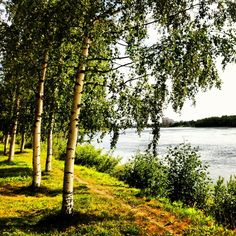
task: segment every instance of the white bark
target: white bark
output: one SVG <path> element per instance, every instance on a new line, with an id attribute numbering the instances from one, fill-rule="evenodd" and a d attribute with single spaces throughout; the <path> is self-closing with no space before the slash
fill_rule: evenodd
<path id="1" fill-rule="evenodd" d="M 34 122 L 33 141 L 33 178 L 32 185 L 35 189 L 36 188 L 40 187 L 41 181 L 41 172 L 40 153 L 41 131 L 41 127 L 43 108 L 44 87 L 46 76 L 46 74 L 48 62 L 48 51 L 45 51 L 44 56 L 44 60 L 42 64 L 42 73 L 41 77 L 38 82 L 38 86 L 37 90 L 36 101 L 35 120 Z"/>
<path id="2" fill-rule="evenodd" d="M 72 107 L 71 118 L 70 116 L 69 135 L 67 145 L 64 172 L 63 196 L 62 209 L 62 214 L 67 215 L 71 215 L 73 212 L 73 187 L 74 171 L 74 167 L 75 151 L 77 142 L 78 130 L 78 119 L 80 112 L 82 94 L 85 74 L 85 62 L 79 64 L 76 80 Z M 82 51 L 82 57 L 85 59 L 88 55 L 88 53 L 90 42 L 89 38 L 85 38 L 85 39 Z"/>

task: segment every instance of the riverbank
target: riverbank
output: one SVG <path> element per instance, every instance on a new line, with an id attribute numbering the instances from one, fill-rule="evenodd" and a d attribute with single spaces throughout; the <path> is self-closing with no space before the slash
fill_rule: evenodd
<path id="1" fill-rule="evenodd" d="M 230 175 L 235 175 L 236 165 L 236 128 L 202 128 L 179 127 L 175 128 L 161 128 L 160 135 L 160 139 L 158 143 L 158 154 L 165 155 L 169 146 L 176 146 L 182 143 L 189 143 L 193 146 L 199 148 L 199 153 L 203 162 L 209 164 L 209 170 L 210 176 L 215 182 L 220 175 L 229 181 Z M 135 131 L 135 129 L 129 129 L 124 132 L 126 133 L 121 133 L 116 148 L 113 153 L 114 156 L 122 156 L 122 163 L 126 162 L 139 151 L 143 151 L 147 149 L 152 138 L 151 129 L 144 129 L 140 136 Z M 101 143 L 92 142 L 96 147 L 100 147 L 109 150 L 110 146 L 110 136 L 106 135 Z"/>
<path id="2" fill-rule="evenodd" d="M 42 188 L 37 192 L 32 192 L 29 186 L 31 182 L 31 160 L 32 154 L 31 149 L 22 154 L 17 154 L 13 163 L 10 164 L 6 162 L 7 158 L 2 155 L 2 150 L 0 155 L 0 235 L 98 235 L 195 235 L 235 235 L 234 232 L 219 226 L 211 218 L 207 217 L 200 211 L 190 208 L 183 208 L 177 204 L 170 204 L 166 199 L 150 199 L 137 197 L 139 190 L 132 188 L 106 174 L 99 173 L 91 169 L 79 166 L 75 166 L 75 213 L 72 219 L 66 222 L 60 216 L 62 180 L 63 176 L 63 162 L 58 160 L 53 159 L 53 171 L 48 175 L 43 175 L 42 182 Z M 45 153 L 42 153 L 42 164 L 44 164 L 44 160 Z M 0 145 L 0 150 L 4 147 Z"/>

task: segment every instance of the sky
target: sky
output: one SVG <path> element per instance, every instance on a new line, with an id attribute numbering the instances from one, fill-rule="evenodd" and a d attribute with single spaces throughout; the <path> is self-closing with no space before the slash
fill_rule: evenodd
<path id="1" fill-rule="evenodd" d="M 190 120 L 195 120 L 199 119 L 213 116 L 232 115 L 236 115 L 236 64 L 230 64 L 226 66 L 225 71 L 219 70 L 220 77 L 223 83 L 222 84 L 221 90 L 214 88 L 205 92 L 200 92 L 196 97 L 196 103 L 194 107 L 191 102 L 187 100 L 180 114 L 176 113 L 169 106 L 164 113 L 164 116 L 168 117 L 176 121 L 185 120 L 185 121 Z"/>

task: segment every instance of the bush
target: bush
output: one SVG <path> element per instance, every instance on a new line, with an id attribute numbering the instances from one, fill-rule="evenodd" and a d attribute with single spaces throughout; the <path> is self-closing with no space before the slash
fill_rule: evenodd
<path id="1" fill-rule="evenodd" d="M 31 136 L 27 138 L 26 139 L 25 148 L 28 149 L 32 149 L 33 147 L 33 137 Z"/>
<path id="2" fill-rule="evenodd" d="M 66 140 L 60 137 L 54 137 L 53 142 L 53 156 L 58 157 L 60 158 L 58 159 L 62 159 L 64 160 L 66 153 L 66 147 L 67 143 Z"/>
<path id="3" fill-rule="evenodd" d="M 17 134 L 16 137 L 15 143 L 17 144 L 21 144 L 21 134 Z"/>
<path id="4" fill-rule="evenodd" d="M 178 146 L 173 148 L 169 148 L 168 153 L 166 157 L 168 168 L 168 181 L 169 197 L 171 201 L 181 201 L 185 204 L 189 206 L 196 206 L 199 208 L 205 208 L 210 192 L 210 180 L 208 176 L 207 170 L 207 166 L 202 164 L 200 157 L 197 152 L 197 149 L 193 148 L 188 144 L 181 144 Z"/>
<path id="5" fill-rule="evenodd" d="M 124 181 L 130 185 L 131 187 L 135 187 L 141 189 L 142 193 L 148 195 L 165 197 L 167 194 L 167 175 L 166 168 L 161 163 L 159 159 L 149 153 L 145 154 L 137 154 L 133 159 L 133 160 L 126 164 L 124 170 Z"/>
<path id="6" fill-rule="evenodd" d="M 214 203 L 212 207 L 212 213 L 215 217 L 218 222 L 223 224 L 224 225 L 234 228 L 236 227 L 236 176 L 231 176 L 229 181 L 228 181 L 225 186 L 224 182 L 224 178 L 220 177 L 214 187 L 214 193 L 213 195 L 214 199 Z"/>
<path id="7" fill-rule="evenodd" d="M 116 165 L 114 169 L 110 174 L 114 177 L 122 181 L 126 180 L 125 179 L 125 165 L 119 165 L 121 164 L 117 165 Z"/>
<path id="8" fill-rule="evenodd" d="M 93 167 L 98 171 L 106 173 L 112 173 L 115 167 L 120 161 L 120 159 L 107 155 L 109 154 L 103 153 L 103 149 L 97 149 L 93 146 L 89 144 L 85 144 L 87 145 L 79 145 L 76 149 L 75 163 L 78 164 L 89 167 Z"/>

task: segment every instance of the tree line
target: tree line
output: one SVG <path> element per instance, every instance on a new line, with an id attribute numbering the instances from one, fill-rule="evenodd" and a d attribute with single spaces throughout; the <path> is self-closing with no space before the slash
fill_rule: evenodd
<path id="1" fill-rule="evenodd" d="M 1 12 L 0 33 L 0 58 L 1 62 L 0 81 L 0 126 L 4 135 L 5 149 L 10 138 L 10 148 L 8 152 L 9 163 L 14 160 L 16 133 L 22 136 L 22 152 L 26 138 L 32 137 L 33 154 L 32 159 L 32 189 L 41 188 L 41 140 L 47 138 L 47 150 L 46 171 L 50 171 L 52 167 L 53 134 L 61 133 L 67 140 L 64 174 L 62 214 L 70 216 L 73 212 L 73 186 L 75 149 L 78 142 L 86 133 L 91 139 L 98 130 L 103 134 L 108 131 L 111 135 L 111 146 L 115 145 L 119 136 L 119 131 L 134 125 L 139 133 L 150 123 L 153 130 L 153 139 L 149 147 L 155 152 L 159 136 L 160 120 L 166 104 L 171 103 L 176 112 L 181 109 L 186 99 L 193 99 L 199 90 L 206 90 L 214 86 L 219 87 L 221 82 L 216 67 L 216 58 L 221 57 L 222 66 L 235 61 L 235 4 L 233 0 L 220 1 L 204 0 L 193 1 L 181 0 L 168 1 L 158 0 L 133 1 L 129 0 L 75 0 L 14 0 L 0 2 L 6 10 Z"/>
<path id="2" fill-rule="evenodd" d="M 223 115 L 225 116 L 217 117 L 210 117 L 193 121 L 195 120 L 188 121 L 184 121 L 176 122 L 170 126 L 173 127 L 210 127 L 236 127 L 236 117 L 235 115 L 231 116 Z"/>

